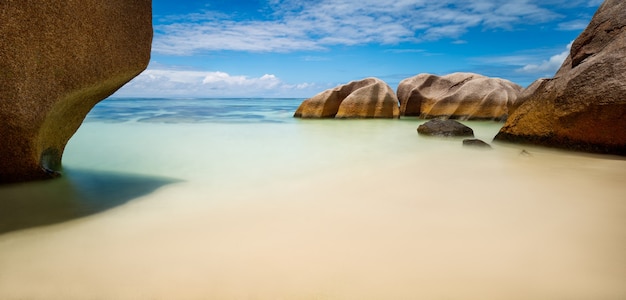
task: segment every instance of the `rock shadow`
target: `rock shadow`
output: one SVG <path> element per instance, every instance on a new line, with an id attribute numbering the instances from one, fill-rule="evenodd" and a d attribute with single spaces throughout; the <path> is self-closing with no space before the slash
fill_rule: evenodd
<path id="1" fill-rule="evenodd" d="M 0 235 L 8 232 L 40 226 L 55 224 L 99 213 L 126 203 L 140 197 L 151 193 L 161 187 L 181 181 L 175 179 L 116 173 L 69 169 L 65 168 L 63 177 L 52 180 L 0 186 Z"/>

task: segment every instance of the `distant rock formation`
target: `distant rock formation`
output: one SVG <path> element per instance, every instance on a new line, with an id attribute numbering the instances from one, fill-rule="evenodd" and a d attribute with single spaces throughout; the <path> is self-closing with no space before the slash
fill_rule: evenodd
<path id="1" fill-rule="evenodd" d="M 433 119 L 423 124 L 418 126 L 417 130 L 418 134 L 431 136 L 452 137 L 474 137 L 473 131 L 470 127 L 466 126 L 459 122 L 454 120 L 449 120 Z"/>
<path id="2" fill-rule="evenodd" d="M 399 118 L 399 109 L 398 100 L 393 90 L 386 83 L 379 79 L 375 78 L 367 78 L 359 81 L 354 81 L 320 93 L 311 98 L 307 99 L 299 106 L 293 117 L 306 118 Z"/>
<path id="3" fill-rule="evenodd" d="M 397 90 L 397 95 L 400 102 L 400 115 L 405 116 L 419 116 L 423 118 L 447 118 L 469 120 L 475 119 L 488 120 L 505 120 L 508 114 L 508 106 L 514 104 L 522 90 L 522 87 L 507 80 L 487 77 L 472 73 L 454 73 L 440 77 L 430 74 L 421 74 L 401 81 Z"/>
<path id="4" fill-rule="evenodd" d="M 107 97 L 146 68 L 149 60 L 152 36 L 151 0 L 20 1 L 9 0 L 0 2 L 0 89 L 0 183 L 15 182 L 56 177 L 61 167 L 61 159 L 66 143 L 79 127 L 85 116 L 96 103 Z"/>
<path id="5" fill-rule="evenodd" d="M 581 151 L 626 155 L 626 2 L 622 0 L 606 0 L 599 8 L 589 25 L 574 42 L 569 55 L 553 79 L 541 79 L 533 83 L 522 95 L 519 106 L 514 108 L 507 121 L 496 137 L 499 140 L 538 144 Z"/>

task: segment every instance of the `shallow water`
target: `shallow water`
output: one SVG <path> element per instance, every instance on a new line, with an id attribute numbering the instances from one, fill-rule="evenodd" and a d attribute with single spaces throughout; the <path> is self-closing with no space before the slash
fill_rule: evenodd
<path id="1" fill-rule="evenodd" d="M 58 181 L 0 187 L 0 299 L 626 299 L 626 209 L 626 161 L 618 157 L 585 155 L 541 148 L 495 143 L 490 151 L 462 148 L 461 140 L 418 137 L 416 129 L 422 120 L 303 120 L 290 118 L 300 100 L 290 99 L 138 100 L 118 99 L 101 102 L 67 146 L 64 158 L 66 176 Z M 473 128 L 477 137 L 489 142 L 502 124 L 490 122 L 464 122 Z"/>

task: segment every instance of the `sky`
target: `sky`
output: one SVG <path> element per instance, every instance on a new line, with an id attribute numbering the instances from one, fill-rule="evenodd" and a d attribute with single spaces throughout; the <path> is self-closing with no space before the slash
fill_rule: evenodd
<path id="1" fill-rule="evenodd" d="M 173 97 L 177 98 L 248 97 L 306 98 L 338 85 L 369 77 L 381 78 L 395 90 L 401 80 L 423 73 L 443 75 L 455 72 L 470 72 L 507 79 L 525 87 L 538 78 L 552 77 L 568 54 L 572 42 L 584 29 L 602 1 L 598 0 L 282 0 L 187 1 L 153 0 L 153 18 L 154 34 L 150 64 L 145 71 L 119 90 L 114 97 Z"/>

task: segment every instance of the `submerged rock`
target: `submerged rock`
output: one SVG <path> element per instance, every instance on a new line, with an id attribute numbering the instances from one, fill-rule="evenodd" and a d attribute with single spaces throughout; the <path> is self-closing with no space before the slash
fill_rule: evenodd
<path id="1" fill-rule="evenodd" d="M 9 0 L 0 2 L 0 100 L 0 182 L 15 182 L 56 177 L 61 167 L 61 159 L 66 143 L 79 127 L 86 115 L 96 103 L 107 97 L 146 68 L 150 57 L 152 34 L 151 0 L 69 1 L 21 1 Z"/>
<path id="2" fill-rule="evenodd" d="M 400 103 L 400 112 L 402 116 L 419 116 L 423 118 L 482 119 L 497 120 L 505 120 L 508 114 L 508 106 L 516 102 L 522 87 L 507 80 L 487 77 L 472 73 L 453 73 L 442 77 L 430 74 L 421 74 L 401 81 L 398 87 L 397 93 Z"/>
<path id="3" fill-rule="evenodd" d="M 293 117 L 308 118 L 399 118 L 399 109 L 398 100 L 394 92 L 386 83 L 379 79 L 375 78 L 367 78 L 359 81 L 354 81 L 320 93 L 311 98 L 307 99 L 299 106 Z"/>
<path id="4" fill-rule="evenodd" d="M 525 90 L 520 100 L 520 105 L 514 109 L 507 121 L 496 137 L 497 140 L 538 144 L 555 147 L 592 152 L 626 155 L 626 2 L 622 0 L 606 0 L 599 8 L 589 25 L 573 43 L 569 55 L 553 79 L 539 79 Z"/>
<path id="5" fill-rule="evenodd" d="M 464 139 L 463 142 L 463 146 L 475 147 L 477 148 L 492 149 L 491 145 L 479 139 Z"/>
<path id="6" fill-rule="evenodd" d="M 457 121 L 453 120 L 449 120 L 433 119 L 421 125 L 417 128 L 417 133 L 424 135 L 434 136 L 457 137 L 474 137 L 473 131 L 471 128 L 464 125 Z"/>

